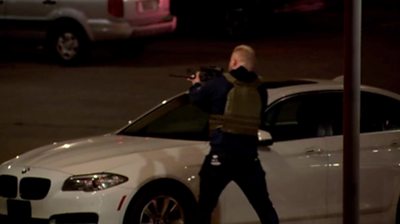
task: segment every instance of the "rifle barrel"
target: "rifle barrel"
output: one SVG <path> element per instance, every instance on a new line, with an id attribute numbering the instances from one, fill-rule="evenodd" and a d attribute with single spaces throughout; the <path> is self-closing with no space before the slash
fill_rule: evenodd
<path id="1" fill-rule="evenodd" d="M 193 75 L 183 75 L 173 74 L 168 75 L 171 77 L 180 78 L 184 78 L 189 79 L 187 78 L 191 79 L 194 78 Z"/>

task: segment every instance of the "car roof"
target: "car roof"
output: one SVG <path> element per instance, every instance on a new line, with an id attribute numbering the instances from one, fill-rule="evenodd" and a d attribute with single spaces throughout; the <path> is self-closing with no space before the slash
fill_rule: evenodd
<path id="1" fill-rule="evenodd" d="M 310 92 L 333 91 L 343 91 L 344 87 L 343 80 L 343 76 L 340 76 L 333 79 L 296 79 L 281 81 L 265 82 L 264 85 L 267 89 L 269 96 L 268 104 L 272 103 L 278 99 L 288 96 L 293 95 Z M 375 87 L 366 85 L 361 85 L 360 88 L 362 91 L 380 94 L 396 99 L 400 101 L 400 95 L 390 91 Z"/>
<path id="2" fill-rule="evenodd" d="M 268 92 L 268 105 L 280 99 L 290 96 L 307 93 L 316 92 L 343 91 L 344 87 L 343 80 L 343 76 L 339 76 L 332 79 L 317 79 L 313 78 L 295 79 L 290 79 L 279 81 L 264 81 L 263 86 Z M 362 91 L 374 93 L 386 96 L 400 101 L 400 95 L 391 91 L 380 88 L 367 85 L 361 85 L 360 88 Z M 154 109 L 174 99 L 183 95 L 187 95 L 189 92 L 187 90 L 164 100 L 153 108 Z"/>

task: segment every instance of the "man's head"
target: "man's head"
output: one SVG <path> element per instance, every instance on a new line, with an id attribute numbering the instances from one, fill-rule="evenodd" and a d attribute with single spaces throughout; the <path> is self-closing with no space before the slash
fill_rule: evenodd
<path id="1" fill-rule="evenodd" d="M 234 49 L 231 55 L 231 58 L 228 67 L 229 71 L 236 69 L 241 66 L 245 67 L 248 71 L 254 71 L 256 60 L 255 52 L 254 49 L 247 45 L 239 45 L 234 48 Z"/>

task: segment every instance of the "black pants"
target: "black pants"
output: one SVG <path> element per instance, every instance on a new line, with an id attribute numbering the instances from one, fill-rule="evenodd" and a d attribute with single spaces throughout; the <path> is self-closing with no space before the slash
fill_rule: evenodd
<path id="1" fill-rule="evenodd" d="M 258 158 L 242 156 L 229 156 L 220 153 L 216 154 L 210 153 L 205 159 L 200 172 L 200 191 L 198 208 L 196 220 L 197 224 L 210 224 L 212 213 L 218 202 L 219 196 L 230 181 L 233 181 L 240 187 L 255 210 L 262 224 L 278 224 L 279 222 L 277 214 L 270 200 L 265 179 L 265 173 Z M 231 205 L 234 206 L 242 206 L 240 205 Z"/>

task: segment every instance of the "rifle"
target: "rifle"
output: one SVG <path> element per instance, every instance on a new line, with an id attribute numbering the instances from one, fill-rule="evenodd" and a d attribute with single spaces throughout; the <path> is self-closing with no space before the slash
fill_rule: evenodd
<path id="1" fill-rule="evenodd" d="M 190 80 L 195 78 L 195 76 L 196 72 L 200 72 L 200 81 L 202 82 L 206 82 L 213 79 L 217 76 L 218 76 L 222 75 L 223 71 L 224 70 L 220 67 L 216 66 L 202 66 L 198 69 L 194 69 L 188 68 L 186 73 L 187 74 L 183 75 L 170 74 L 170 77 L 184 78 Z"/>

